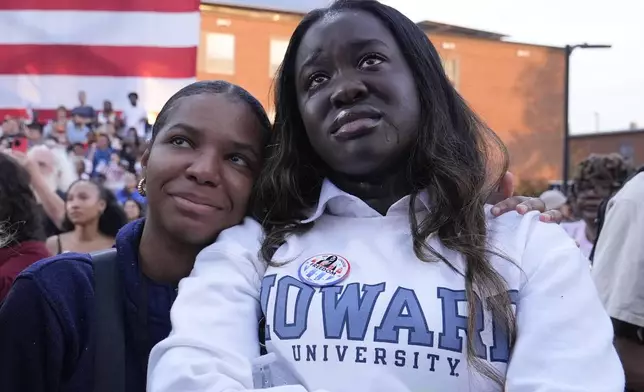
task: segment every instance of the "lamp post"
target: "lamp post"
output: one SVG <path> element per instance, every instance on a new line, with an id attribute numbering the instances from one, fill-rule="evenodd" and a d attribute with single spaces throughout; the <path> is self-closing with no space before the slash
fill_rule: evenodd
<path id="1" fill-rule="evenodd" d="M 569 154 L 570 134 L 569 125 L 569 84 L 570 58 L 573 51 L 578 48 L 583 49 L 607 49 L 613 47 L 610 45 L 593 45 L 585 43 L 584 44 L 572 45 L 565 45 L 565 58 L 564 81 L 564 144 L 563 149 L 562 182 L 561 191 L 566 195 L 568 191 L 569 163 L 570 159 Z"/>

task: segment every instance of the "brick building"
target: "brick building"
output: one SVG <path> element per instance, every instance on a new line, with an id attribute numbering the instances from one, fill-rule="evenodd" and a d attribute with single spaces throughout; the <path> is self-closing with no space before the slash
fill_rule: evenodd
<path id="1" fill-rule="evenodd" d="M 560 177 L 563 145 L 563 73 L 565 57 L 563 49 L 503 41 L 504 35 L 426 21 L 418 24 L 428 35 L 442 56 L 446 71 L 460 92 L 477 112 L 501 137 L 509 148 L 511 159 L 511 170 L 522 180 L 552 180 Z M 224 79 L 242 85 L 261 100 L 271 113 L 272 101 L 270 94 L 274 72 L 281 61 L 290 35 L 306 10 L 297 7 L 295 1 L 290 2 L 291 7 L 283 10 L 284 0 L 263 1 L 255 0 L 257 8 L 248 8 L 249 1 L 209 1 L 201 5 L 201 39 L 198 58 L 198 79 Z"/>
<path id="2" fill-rule="evenodd" d="M 592 153 L 600 154 L 619 153 L 632 162 L 637 167 L 644 165 L 644 129 L 634 129 L 629 130 L 608 132 L 594 133 L 579 135 L 572 135 L 570 143 L 571 163 L 571 173 L 576 165 Z"/>

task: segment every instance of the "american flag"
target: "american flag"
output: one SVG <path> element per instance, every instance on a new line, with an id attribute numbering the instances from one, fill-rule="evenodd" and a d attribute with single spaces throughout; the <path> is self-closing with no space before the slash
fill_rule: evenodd
<path id="1" fill-rule="evenodd" d="M 115 109 L 119 110 L 127 105 L 127 93 L 137 92 L 143 106 L 151 112 L 158 112 L 165 101 L 180 88 L 195 80 L 197 51 L 200 33 L 199 0 L 0 0 L 0 116 L 23 114 L 28 107 L 39 113 L 39 118 L 53 118 L 56 108 L 61 105 L 71 108 L 78 105 L 78 91 L 87 92 L 88 103 L 98 109 L 102 107 L 103 100 L 111 100 Z"/>

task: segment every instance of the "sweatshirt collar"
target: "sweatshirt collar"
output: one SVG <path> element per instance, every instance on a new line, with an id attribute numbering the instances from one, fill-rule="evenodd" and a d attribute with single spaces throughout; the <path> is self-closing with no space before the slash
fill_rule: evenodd
<path id="1" fill-rule="evenodd" d="M 326 212 L 335 216 L 360 218 L 379 217 L 383 216 L 358 197 L 345 192 L 340 189 L 327 178 L 323 182 L 318 203 L 316 207 L 312 210 L 307 219 L 303 220 L 302 223 L 307 223 L 314 222 Z M 407 215 L 409 210 L 409 204 L 410 194 L 395 202 L 388 210 L 385 216 Z M 415 204 L 415 211 L 429 211 L 430 207 L 429 198 L 427 192 L 423 191 L 417 196 Z"/>

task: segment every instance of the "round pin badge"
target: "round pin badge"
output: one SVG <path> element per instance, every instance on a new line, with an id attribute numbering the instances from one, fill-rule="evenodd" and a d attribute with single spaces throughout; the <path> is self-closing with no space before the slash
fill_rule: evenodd
<path id="1" fill-rule="evenodd" d="M 341 256 L 333 254 L 322 254 L 310 258 L 306 260 L 300 265 L 299 272 L 300 280 L 312 286 L 320 287 L 329 286 L 339 283 L 347 277 L 350 271 L 350 264 L 347 259 Z"/>

